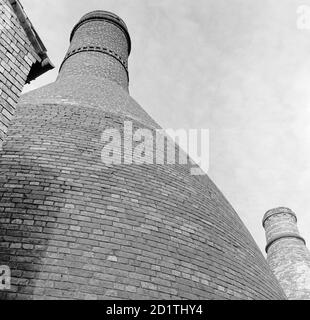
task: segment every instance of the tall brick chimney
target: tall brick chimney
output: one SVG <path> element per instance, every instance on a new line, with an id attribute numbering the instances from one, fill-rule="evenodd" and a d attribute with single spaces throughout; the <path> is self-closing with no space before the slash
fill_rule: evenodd
<path id="1" fill-rule="evenodd" d="M 263 219 L 263 227 L 265 227 L 267 244 L 266 246 L 267 260 L 272 270 L 279 281 L 289 299 L 310 299 L 310 253 L 306 246 L 305 240 L 300 235 L 297 226 L 297 218 L 295 213 L 289 208 L 279 207 L 266 212 Z"/>
<path id="2" fill-rule="evenodd" d="M 152 135 L 159 126 L 128 93 L 127 57 L 130 51 L 130 39 L 125 24 L 116 15 L 103 11 L 95 11 L 83 17 L 73 30 L 69 50 L 55 82 L 24 95 L 18 105 L 14 121 L 0 161 L 0 264 L 12 269 L 12 290 L 0 293 L 0 299 L 48 299 L 52 298 L 89 299 L 285 299 L 284 293 L 251 235 L 230 204 L 208 176 L 191 176 L 191 165 L 139 164 L 105 164 L 101 157 L 104 144 L 102 140 L 103 133 L 111 129 L 124 133 L 124 122 L 131 122 L 134 130 L 145 129 Z"/>
<path id="3" fill-rule="evenodd" d="M 82 17 L 72 31 L 70 39 L 70 46 L 60 69 L 59 78 L 73 77 L 80 76 L 87 77 L 89 74 L 104 78 L 114 81 L 127 90 L 128 90 L 128 58 L 131 48 L 131 40 L 125 23 L 116 15 L 112 13 L 104 11 L 94 11 Z"/>

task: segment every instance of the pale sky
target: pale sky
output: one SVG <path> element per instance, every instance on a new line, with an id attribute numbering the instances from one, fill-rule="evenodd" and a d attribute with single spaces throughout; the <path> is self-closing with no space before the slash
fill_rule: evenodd
<path id="1" fill-rule="evenodd" d="M 115 12 L 127 23 L 132 40 L 132 53 L 129 60 L 130 78 L 130 93 L 163 128 L 210 129 L 210 166 L 209 175 L 232 204 L 262 250 L 265 246 L 265 234 L 261 224 L 262 217 L 267 210 L 277 206 L 287 206 L 297 213 L 300 232 L 310 246 L 310 197 L 309 193 L 310 177 L 310 31 L 297 28 L 297 8 L 301 5 L 310 5 L 310 0 L 94 0 L 20 0 L 48 50 L 49 55 L 56 68 L 26 87 L 25 92 L 55 80 L 60 65 L 69 45 L 69 35 L 75 23 L 87 12 L 99 9 Z"/>

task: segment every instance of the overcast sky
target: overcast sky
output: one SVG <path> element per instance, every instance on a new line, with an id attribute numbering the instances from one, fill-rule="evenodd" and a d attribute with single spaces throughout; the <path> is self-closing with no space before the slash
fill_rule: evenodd
<path id="1" fill-rule="evenodd" d="M 56 68 L 26 87 L 25 92 L 55 80 L 61 62 L 68 48 L 70 31 L 82 15 L 92 10 L 101 9 L 115 12 L 127 23 L 132 39 L 133 47 L 129 62 L 131 84 L 130 93 L 163 128 L 210 129 L 210 176 L 235 208 L 262 250 L 265 246 L 265 236 L 261 221 L 265 211 L 277 206 L 288 206 L 297 213 L 300 232 L 310 245 L 310 125 L 310 30 L 297 28 L 297 8 L 301 5 L 310 5 L 310 0 L 129 0 L 22 0 L 23 6 L 48 50 L 49 55 Z"/>

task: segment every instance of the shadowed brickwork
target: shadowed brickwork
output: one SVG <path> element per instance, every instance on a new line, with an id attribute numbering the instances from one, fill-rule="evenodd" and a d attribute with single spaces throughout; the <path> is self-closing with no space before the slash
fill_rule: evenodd
<path id="1" fill-rule="evenodd" d="M 231 299 L 285 299 L 284 293 L 250 234 L 230 204 L 207 176 L 192 176 L 188 165 L 104 165 L 101 155 L 104 144 L 100 139 L 105 129 L 118 128 L 122 133 L 124 121 L 132 121 L 135 129 L 144 128 L 154 130 L 159 127 L 128 94 L 128 78 L 123 63 L 111 54 L 86 49 L 66 58 L 56 82 L 24 95 L 18 106 L 17 114 L 0 157 L 0 238 L 1 262 L 12 268 L 12 290 L 2 293 L 3 299 Z M 82 46 L 104 47 L 116 53 L 127 63 L 130 41 L 122 21 L 112 19 L 109 13 L 96 11 L 83 18 L 83 23 L 75 29 L 69 50 Z"/>
<path id="2" fill-rule="evenodd" d="M 310 253 L 306 246 L 305 240 L 300 235 L 297 226 L 297 218 L 294 212 L 287 208 L 280 207 L 268 211 L 265 215 L 263 221 L 263 225 L 266 231 L 267 247 L 266 245 L 267 260 L 272 270 L 278 279 L 286 294 L 289 299 L 310 299 Z"/>
<path id="3" fill-rule="evenodd" d="M 8 128 L 14 114 L 16 106 L 25 83 L 30 81 L 53 67 L 46 54 L 46 50 L 27 17 L 19 1 L 11 0 L 0 0 L 0 150 L 5 139 Z"/>

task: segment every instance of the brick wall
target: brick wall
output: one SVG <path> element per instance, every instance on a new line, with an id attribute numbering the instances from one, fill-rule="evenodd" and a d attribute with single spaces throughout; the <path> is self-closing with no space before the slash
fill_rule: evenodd
<path id="1" fill-rule="evenodd" d="M 263 221 L 263 225 L 266 231 L 267 247 L 266 245 L 267 259 L 271 269 L 274 273 L 287 296 L 289 300 L 301 299 L 310 300 L 310 253 L 305 244 L 305 240 L 300 235 L 297 226 L 297 218 L 294 212 L 287 208 L 280 207 L 268 211 L 265 215 Z"/>
<path id="2" fill-rule="evenodd" d="M 7 131 L 15 111 L 16 106 L 23 88 L 27 80 L 29 81 L 35 78 L 30 76 L 30 72 L 35 64 L 41 62 L 43 58 L 38 55 L 38 50 L 33 45 L 33 41 L 24 29 L 26 23 L 29 31 L 31 26 L 28 21 L 19 2 L 12 0 L 0 0 L 0 149 L 2 149 L 2 145 L 5 139 Z"/>

